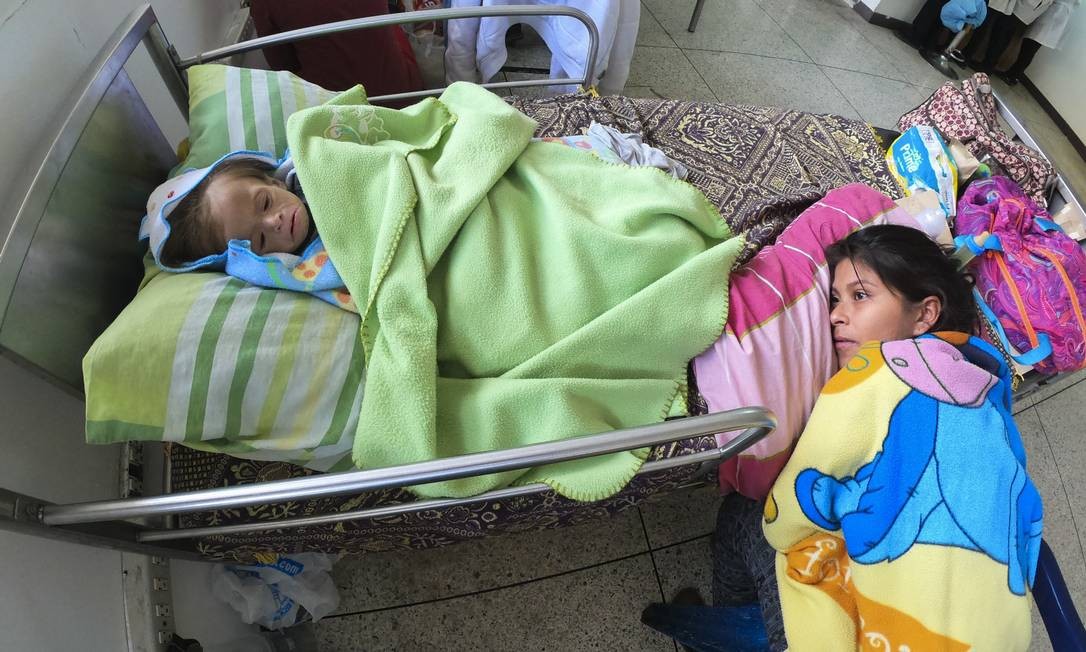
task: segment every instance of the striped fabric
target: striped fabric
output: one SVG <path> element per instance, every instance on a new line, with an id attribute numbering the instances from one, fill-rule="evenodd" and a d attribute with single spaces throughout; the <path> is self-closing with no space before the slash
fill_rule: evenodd
<path id="1" fill-rule="evenodd" d="M 190 132 L 189 153 L 183 162 L 174 170 L 174 174 L 188 168 L 206 167 L 226 153 L 239 150 L 259 150 L 281 156 L 287 147 L 285 127 L 286 120 L 295 110 L 324 103 L 336 95 L 287 72 L 257 70 L 212 64 L 194 66 L 188 72 L 190 88 Z"/>
<path id="2" fill-rule="evenodd" d="M 753 405 L 765 406 L 779 417 L 776 431 L 722 464 L 717 472 L 723 490 L 738 492 L 758 501 L 764 499 L 784 466 L 822 388 L 836 370 L 835 354 L 831 337 L 829 289 L 830 275 L 824 252 L 827 247 L 862 226 L 889 222 L 917 226 L 888 197 L 864 184 L 850 184 L 830 192 L 789 224 L 774 244 L 764 248 L 730 278 L 729 311 L 725 332 L 712 346 L 693 361 L 698 387 L 711 412 Z M 725 445 L 740 433 L 717 434 L 718 444 Z"/>
<path id="3" fill-rule="evenodd" d="M 357 316 L 302 294 L 256 288 L 220 274 L 157 274 L 93 346 L 84 361 L 87 401 L 87 440 L 95 444 L 134 439 L 176 441 L 201 450 L 226 453 L 250 459 L 291 461 L 317 470 L 348 467 L 363 385 L 362 354 Z"/>

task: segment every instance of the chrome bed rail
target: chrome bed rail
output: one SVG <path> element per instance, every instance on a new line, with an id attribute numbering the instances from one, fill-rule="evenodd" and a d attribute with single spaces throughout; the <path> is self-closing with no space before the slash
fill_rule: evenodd
<path id="1" fill-rule="evenodd" d="M 1075 206 L 1080 213 L 1086 214 L 1083 209 L 1086 203 L 1066 182 L 1058 167 L 1048 156 L 1033 136 L 1023 121 L 1003 99 L 993 90 L 992 94 L 995 99 L 999 115 L 1008 125 L 1020 141 L 1042 155 L 1053 165 L 1056 175 L 1049 190 L 1049 212 L 1053 212 L 1058 209 L 1061 202 Z"/>
<path id="2" fill-rule="evenodd" d="M 714 466 L 738 454 L 773 431 L 777 418 L 765 408 L 751 407 L 497 451 L 488 451 L 386 468 L 315 475 L 298 478 L 150 497 L 56 505 L 0 489 L 0 528 L 18 526 L 24 531 L 96 545 L 161 554 L 163 549 L 152 544 L 206 536 L 337 523 L 551 491 L 549 485 L 537 484 L 500 489 L 471 497 L 430 499 L 375 508 L 278 520 L 186 529 L 152 529 L 133 520 L 294 500 L 350 494 L 380 489 L 398 488 L 532 467 L 626 451 L 724 432 L 745 431 L 725 445 L 699 453 L 644 463 L 639 476 L 690 464 Z M 191 550 L 183 545 L 164 543 L 171 550 Z"/>
<path id="3" fill-rule="evenodd" d="M 1074 206 L 1080 214 L 1086 215 L 1084 208 L 1086 201 L 1067 183 L 1056 164 L 1051 160 L 1026 126 L 1024 121 L 994 89 L 992 93 L 1000 117 L 1020 141 L 1045 157 L 1053 167 L 1055 176 L 1048 189 L 1048 211 L 1052 214 L 1066 204 Z M 1023 376 L 1022 381 L 1015 393 L 1015 399 L 1024 398 L 1052 381 L 1065 377 L 1066 373 L 1045 377 L 1032 370 Z M 1086 250 L 1086 240 L 1081 244 Z"/>
<path id="4" fill-rule="evenodd" d="M 506 6 L 424 10 L 347 20 L 298 29 L 249 40 L 203 53 L 184 59 L 175 58 L 176 70 L 184 70 L 194 65 L 211 62 L 257 50 L 327 35 L 372 28 L 467 18 L 538 16 L 566 16 L 577 19 L 584 25 L 589 39 L 589 47 L 582 76 L 578 79 L 572 78 L 548 79 L 485 83 L 480 86 L 493 89 L 508 89 L 538 86 L 567 85 L 577 84 L 586 89 L 594 85 L 594 73 L 598 56 L 599 38 L 598 28 L 588 15 L 575 8 L 554 5 L 534 6 Z M 371 102 L 402 100 L 438 94 L 445 88 L 437 88 L 418 91 L 369 97 Z"/>

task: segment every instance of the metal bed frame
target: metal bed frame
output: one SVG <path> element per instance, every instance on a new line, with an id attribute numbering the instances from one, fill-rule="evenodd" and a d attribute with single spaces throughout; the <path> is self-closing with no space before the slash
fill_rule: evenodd
<path id="1" fill-rule="evenodd" d="M 0 257 L 0 351 L 65 390 L 81 396 L 82 375 L 79 363 L 91 344 L 135 294 L 140 277 L 140 251 L 136 235 L 145 199 L 176 162 L 173 152 L 123 67 L 142 42 L 181 114 L 187 118 L 188 92 L 184 72 L 187 68 L 266 47 L 334 33 L 409 23 L 476 17 L 566 15 L 584 24 L 590 42 L 583 75 L 576 79 L 545 79 L 483 84 L 492 90 L 575 84 L 591 89 L 600 37 L 589 16 L 573 8 L 522 6 L 423 11 L 343 21 L 254 39 L 182 59 L 170 43 L 149 4 L 132 12 L 103 48 L 71 102 L 66 119 L 37 169 L 33 170 Z M 379 469 L 326 474 L 248 485 L 147 497 L 58 505 L 0 487 L 0 529 L 159 556 L 199 558 L 183 540 L 203 536 L 327 524 L 550 491 L 544 484 L 505 488 L 468 498 L 425 500 L 356 511 L 213 527 L 174 529 L 171 515 L 401 487 L 494 473 L 630 450 L 723 432 L 746 431 L 721 448 L 645 463 L 640 475 L 693 464 L 702 476 L 774 430 L 776 419 L 768 410 L 752 407 L 552 442 Z M 374 103 L 440 94 L 442 88 L 370 98 Z"/>
<path id="2" fill-rule="evenodd" d="M 584 23 L 590 42 L 584 73 L 579 79 L 547 79 L 483 84 L 494 89 L 576 84 L 591 88 L 599 37 L 590 17 L 573 8 L 521 6 L 426 11 L 350 20 L 253 39 L 182 60 L 171 45 L 149 5 L 137 9 L 121 24 L 96 59 L 70 103 L 67 117 L 37 168 L 30 171 L 25 193 L 0 255 L 0 352 L 73 393 L 81 396 L 82 376 L 79 362 L 91 344 L 135 294 L 141 274 L 136 234 L 145 199 L 176 162 L 176 157 L 123 67 L 142 42 L 180 112 L 187 118 L 187 88 L 183 71 L 195 64 L 219 60 L 261 48 L 334 33 L 415 22 L 495 16 L 565 15 Z M 771 432 L 777 421 L 768 410 L 753 407 L 513 449 L 485 452 L 388 468 L 321 475 L 242 486 L 131 499 L 60 505 L 0 488 L 0 528 L 77 542 L 170 557 L 198 557 L 183 541 L 195 537 L 332 523 L 550 491 L 544 484 L 505 488 L 470 498 L 427 500 L 350 512 L 213 527 L 174 529 L 171 515 L 296 499 L 322 497 L 401 487 L 531 467 L 662 444 L 722 432 L 746 430 L 728 445 L 709 451 L 646 463 L 640 473 L 653 473 L 687 464 L 706 472 Z M 1000 112 L 1023 141 L 1040 151 L 1022 122 L 1000 101 Z M 1053 189 L 1054 202 L 1083 203 L 1059 176 Z M 441 88 L 371 98 L 375 103 L 438 94 Z"/>

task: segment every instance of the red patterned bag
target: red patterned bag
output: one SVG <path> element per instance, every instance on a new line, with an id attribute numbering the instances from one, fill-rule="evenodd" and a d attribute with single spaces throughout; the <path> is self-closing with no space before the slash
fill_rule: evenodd
<path id="1" fill-rule="evenodd" d="M 988 76 L 983 73 L 978 73 L 963 81 L 960 88 L 953 82 L 946 82 L 919 106 L 902 116 L 897 129 L 904 131 L 915 125 L 927 125 L 935 127 L 945 139 L 959 139 L 979 160 L 987 155 L 1041 207 L 1047 207 L 1046 191 L 1055 177 L 1053 167 L 1044 156 L 1024 144 L 1015 142 L 999 127 L 997 109 Z"/>

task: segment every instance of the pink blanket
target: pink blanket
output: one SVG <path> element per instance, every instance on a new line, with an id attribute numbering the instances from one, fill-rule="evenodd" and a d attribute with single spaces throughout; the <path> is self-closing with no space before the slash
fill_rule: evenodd
<path id="1" fill-rule="evenodd" d="M 763 406 L 775 412 L 779 424 L 775 432 L 720 466 L 719 480 L 723 492 L 737 491 L 756 500 L 764 498 L 784 466 L 822 388 L 837 369 L 829 321 L 829 276 L 824 253 L 826 247 L 863 226 L 888 222 L 917 225 L 886 196 L 862 184 L 853 184 L 834 190 L 801 214 L 777 239 L 731 277 L 729 317 L 723 335 L 694 361 L 697 384 L 711 412 L 747 406 Z M 718 443 L 725 444 L 739 433 L 717 434 Z"/>

